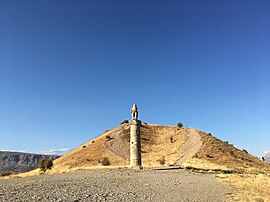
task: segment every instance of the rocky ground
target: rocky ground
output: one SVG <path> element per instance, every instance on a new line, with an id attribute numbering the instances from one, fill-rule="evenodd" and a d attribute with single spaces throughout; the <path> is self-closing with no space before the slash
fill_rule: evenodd
<path id="1" fill-rule="evenodd" d="M 189 171 L 176 169 L 164 170 L 150 170 L 136 171 L 125 169 L 100 169 L 94 170 L 80 171 L 71 173 L 47 175 L 12 179 L 0 179 L 0 201 L 70 201 L 74 202 L 81 201 L 164 201 L 208 201 L 226 201 L 225 195 L 233 190 L 217 182 L 214 176 L 210 174 L 205 174 Z"/>

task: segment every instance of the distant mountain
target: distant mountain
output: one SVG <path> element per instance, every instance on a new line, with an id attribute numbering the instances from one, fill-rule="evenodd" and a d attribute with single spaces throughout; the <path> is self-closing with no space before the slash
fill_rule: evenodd
<path id="1" fill-rule="evenodd" d="M 64 155 L 70 151 L 71 151 L 71 150 L 67 148 L 62 148 L 64 149 L 52 149 L 48 151 L 43 151 L 38 153 L 38 154 L 49 155 L 53 155 L 60 156 Z"/>
<path id="2" fill-rule="evenodd" d="M 38 163 L 40 159 L 50 159 L 48 158 L 55 159 L 61 156 L 51 155 L 34 154 L 30 153 L 15 152 L 5 151 L 0 151 L 0 174 L 4 172 L 15 172 L 13 173 L 25 172 L 34 169 L 38 167 Z"/>
<path id="3" fill-rule="evenodd" d="M 270 162 L 270 151 L 266 152 L 266 154 L 264 156 L 265 160 L 268 162 Z"/>

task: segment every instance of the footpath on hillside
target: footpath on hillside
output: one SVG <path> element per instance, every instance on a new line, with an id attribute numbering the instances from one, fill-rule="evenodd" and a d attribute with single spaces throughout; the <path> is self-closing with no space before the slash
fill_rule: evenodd
<path id="1" fill-rule="evenodd" d="M 200 136 L 195 129 L 191 128 L 189 129 L 188 130 L 188 135 L 186 142 L 179 148 L 178 152 L 183 155 L 181 157 L 181 158 L 176 161 L 175 165 L 181 166 L 179 165 L 181 165 L 185 162 L 191 158 L 198 152 L 202 145 L 201 137 Z"/>

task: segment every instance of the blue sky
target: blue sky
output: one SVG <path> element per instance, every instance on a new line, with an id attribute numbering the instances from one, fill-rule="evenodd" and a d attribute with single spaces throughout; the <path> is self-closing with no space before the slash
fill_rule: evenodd
<path id="1" fill-rule="evenodd" d="M 139 117 L 143 122 L 174 125 L 182 121 L 185 127 L 192 127 L 208 132 L 221 139 L 228 141 L 241 149 L 245 148 L 254 155 L 261 155 L 270 148 L 270 134 L 269 130 L 270 116 L 270 33 L 270 2 L 265 0 L 257 1 L 242 0 L 202 1 L 120 1 L 104 0 L 88 1 L 84 0 L 78 1 L 60 0 L 56 1 L 16 0 L 0 0 L 0 150 L 17 150 L 39 152 L 53 149 L 74 148 L 87 141 L 120 124 L 124 119 L 130 119 L 129 111 L 133 103 L 137 103 L 140 111 Z"/>

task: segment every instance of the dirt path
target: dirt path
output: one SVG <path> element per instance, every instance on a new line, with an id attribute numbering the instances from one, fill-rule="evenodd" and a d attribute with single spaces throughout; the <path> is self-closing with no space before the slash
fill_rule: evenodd
<path id="1" fill-rule="evenodd" d="M 117 156 L 122 158 L 126 160 L 129 160 L 129 144 L 127 144 L 124 140 L 124 135 L 127 134 L 128 134 L 129 137 L 129 130 L 128 126 L 124 126 L 126 125 L 119 127 L 119 129 L 117 130 L 113 130 L 110 136 L 113 139 L 111 140 L 106 142 L 105 145 L 107 149 L 108 149 Z"/>
<path id="2" fill-rule="evenodd" d="M 200 136 L 195 129 L 191 128 L 192 129 L 188 129 L 188 138 L 187 140 L 181 148 L 179 148 L 179 153 L 183 154 L 181 158 L 176 161 L 175 165 L 181 166 L 179 165 L 181 165 L 197 153 L 201 147 L 202 145 L 201 137 Z"/>
<path id="3" fill-rule="evenodd" d="M 225 201 L 225 194 L 231 190 L 229 188 L 217 182 L 214 176 L 209 174 L 204 174 L 183 170 L 150 170 L 136 171 L 125 169 L 102 169 L 98 170 L 80 171 L 72 173 L 48 175 L 6 180 L 0 179 L 0 201 L 63 201 L 67 202 L 90 201 L 136 201 L 174 202 L 179 201 L 214 202 Z"/>

